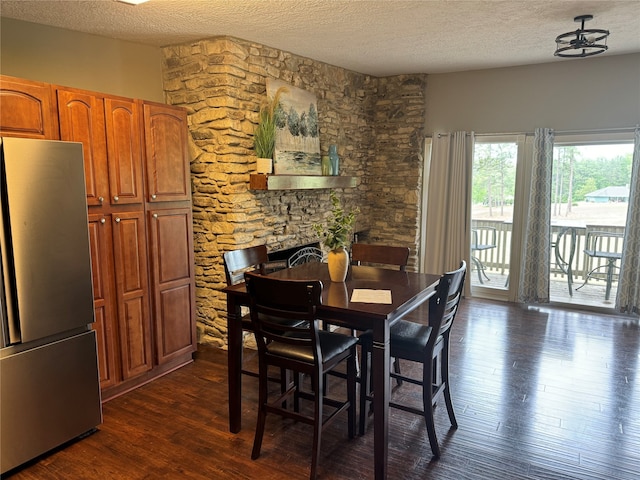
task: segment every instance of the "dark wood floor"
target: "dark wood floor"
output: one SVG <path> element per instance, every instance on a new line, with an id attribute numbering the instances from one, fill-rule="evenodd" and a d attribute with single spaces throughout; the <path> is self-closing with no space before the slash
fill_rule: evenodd
<path id="1" fill-rule="evenodd" d="M 546 309 L 528 309 L 480 300 L 465 300 L 453 329 L 452 378 L 453 399 L 460 427 L 451 431 L 443 408 L 436 414 L 443 455 L 437 462 L 431 458 L 425 427 L 418 417 L 397 410 L 391 413 L 389 479 L 640 479 L 640 327 L 637 319 Z M 310 427 L 270 416 L 260 459 L 250 460 L 254 429 L 257 379 L 244 378 L 243 429 L 238 435 L 228 433 L 226 373 L 226 353 L 212 348 L 201 348 L 194 363 L 104 405 L 104 422 L 96 433 L 42 458 L 13 474 L 13 480 L 32 479 L 303 479 L 308 478 L 311 449 Z M 372 479 L 373 430 L 370 426 L 365 436 L 348 440 L 345 423 L 336 421 L 323 438 L 320 478 L 337 480 Z M 419 393 L 406 384 L 400 389 L 403 395 L 419 399 Z"/>

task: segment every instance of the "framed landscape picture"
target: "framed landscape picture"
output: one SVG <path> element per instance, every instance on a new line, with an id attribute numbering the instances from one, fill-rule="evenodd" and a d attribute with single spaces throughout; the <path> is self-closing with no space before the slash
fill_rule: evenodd
<path id="1" fill-rule="evenodd" d="M 280 108 L 276 110 L 276 124 L 277 128 L 274 161 L 274 173 L 280 175 L 290 174 L 305 175 L 321 175 L 321 162 L 318 121 L 317 100 L 315 95 L 302 89 L 290 85 L 280 80 L 267 79 L 267 95 L 273 97 L 280 86 L 288 89 L 280 95 Z"/>

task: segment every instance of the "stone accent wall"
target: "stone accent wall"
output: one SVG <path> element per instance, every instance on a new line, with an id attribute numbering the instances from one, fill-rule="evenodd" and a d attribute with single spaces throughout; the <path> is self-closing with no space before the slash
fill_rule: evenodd
<path id="1" fill-rule="evenodd" d="M 421 152 L 409 150 L 421 147 L 421 140 L 414 139 L 420 78 L 409 77 L 381 79 L 353 72 L 248 41 L 227 37 L 218 37 L 193 43 L 165 47 L 163 71 L 167 103 L 185 107 L 188 112 L 193 193 L 194 237 L 196 272 L 196 295 L 199 342 L 226 346 L 226 296 L 219 291 L 226 285 L 222 257 L 223 252 L 264 243 L 273 251 L 317 241 L 311 225 L 328 215 L 329 190 L 278 191 L 266 192 L 249 190 L 249 174 L 255 172 L 255 158 L 252 138 L 260 102 L 264 98 L 267 78 L 279 79 L 315 94 L 318 106 L 321 150 L 325 155 L 330 144 L 337 144 L 341 161 L 340 174 L 359 177 L 357 188 L 336 191 L 348 207 L 358 205 L 362 212 L 358 219 L 358 229 L 369 228 L 371 237 L 390 243 L 410 245 L 415 250 L 417 215 L 417 204 L 410 205 L 411 199 L 419 198 Z M 394 165 L 388 170 L 391 158 L 402 167 L 402 172 Z M 402 128 L 403 118 L 411 120 L 412 126 Z M 377 95 L 381 85 L 384 95 Z M 398 178 L 407 175 L 401 184 Z"/>
<path id="2" fill-rule="evenodd" d="M 403 75 L 378 79 L 378 90 L 376 98 L 374 119 L 376 154 L 374 161 L 369 164 L 367 171 L 367 202 L 375 210 L 370 221 L 371 233 L 368 239 L 369 243 L 409 246 L 412 252 L 409 262 L 409 269 L 417 269 L 419 248 L 421 204 L 421 194 L 424 159 L 426 75 Z"/>

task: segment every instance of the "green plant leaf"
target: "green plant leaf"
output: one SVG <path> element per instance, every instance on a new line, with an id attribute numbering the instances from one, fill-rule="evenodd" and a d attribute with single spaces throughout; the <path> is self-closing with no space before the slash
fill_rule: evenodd
<path id="1" fill-rule="evenodd" d="M 313 228 L 317 235 L 321 238 L 324 245 L 331 250 L 335 250 L 343 247 L 347 248 L 350 244 L 351 234 L 360 208 L 355 207 L 347 213 L 342 206 L 340 200 L 335 193 L 331 190 L 330 197 L 332 205 L 331 214 L 331 218 L 326 226 L 318 223 L 313 224 Z"/>

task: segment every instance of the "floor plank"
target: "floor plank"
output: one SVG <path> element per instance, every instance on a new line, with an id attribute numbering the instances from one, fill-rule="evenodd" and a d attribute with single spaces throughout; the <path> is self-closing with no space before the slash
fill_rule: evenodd
<path id="1" fill-rule="evenodd" d="M 452 332 L 452 393 L 460 428 L 450 429 L 445 409 L 437 408 L 436 416 L 443 457 L 433 461 L 421 418 L 399 411 L 391 410 L 389 479 L 507 479 L 512 480 L 551 479 L 639 479 L 640 466 L 640 327 L 637 319 L 540 307 L 529 308 L 476 299 L 464 300 Z M 308 479 L 311 450 L 311 427 L 269 416 L 260 459 L 250 460 L 256 414 L 257 379 L 243 377 L 243 430 L 238 434 L 229 434 L 227 416 L 226 352 L 201 345 L 193 363 L 147 385 L 104 404 L 104 422 L 95 433 L 49 454 L 12 473 L 11 479 L 102 479 Z M 332 424 L 323 438 L 319 472 L 322 480 L 372 479 L 373 432 L 370 424 L 364 436 L 348 440 L 345 421 Z M 420 392 L 407 383 L 393 394 L 419 403 Z M 405 372 L 413 367 L 403 362 Z"/>

